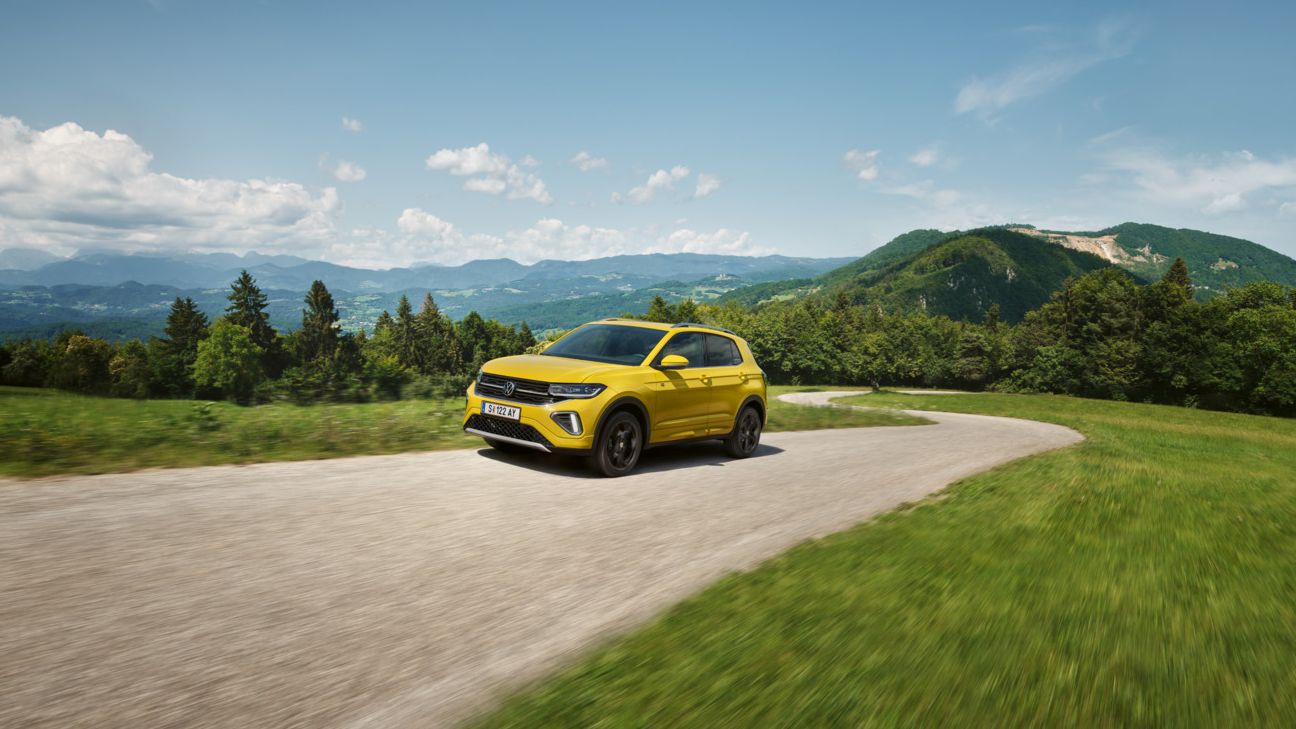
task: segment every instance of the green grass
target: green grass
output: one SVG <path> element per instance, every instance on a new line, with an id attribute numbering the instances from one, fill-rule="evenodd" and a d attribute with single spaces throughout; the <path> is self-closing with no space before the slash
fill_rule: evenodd
<path id="1" fill-rule="evenodd" d="M 867 404 L 1010 415 L 1070 425 L 1088 436 L 1084 443 L 1006 465 L 956 484 L 936 497 L 825 539 L 806 543 L 748 573 L 731 576 L 546 682 L 515 697 L 480 726 L 688 727 L 917 726 L 1296 726 L 1296 421 L 1049 396 L 905 396 L 882 394 L 851 398 Z"/>
<path id="2" fill-rule="evenodd" d="M 769 415 L 766 430 L 770 432 L 802 430 L 927 424 L 931 421 L 884 409 L 865 411 L 853 411 L 797 405 L 782 402 L 777 399 L 780 394 L 803 391 L 812 391 L 819 388 L 784 386 L 769 387 L 768 398 Z"/>
<path id="3" fill-rule="evenodd" d="M 302 406 L 279 404 L 251 407 L 178 400 L 133 400 L 90 397 L 39 389 L 0 387 L 0 475 L 28 477 L 66 473 L 120 472 L 152 467 L 173 467 L 319 458 L 473 446 L 482 442 L 460 432 L 463 399 L 413 400 L 381 403 Z"/>
<path id="4" fill-rule="evenodd" d="M 138 401 L 84 396 L 39 389 L 0 387 L 0 476 L 33 477 L 57 474 L 119 472 L 151 467 L 176 467 L 307 459 L 481 446 L 481 439 L 461 433 L 462 398 L 377 403 L 300 406 L 279 404 L 251 407 L 177 400 Z M 769 430 L 786 430 L 909 424 L 923 421 L 887 413 L 840 413 L 771 402 Z M 795 388 L 775 388 L 779 393 Z"/>

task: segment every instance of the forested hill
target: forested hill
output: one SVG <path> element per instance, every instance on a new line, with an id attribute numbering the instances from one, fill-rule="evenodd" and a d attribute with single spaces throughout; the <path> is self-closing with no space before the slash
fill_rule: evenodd
<path id="1" fill-rule="evenodd" d="M 1251 241 L 1192 229 L 1179 229 L 1130 222 L 1095 232 L 1068 232 L 1027 229 L 1022 230 L 1066 246 L 1098 254 L 1110 262 L 1147 279 L 1156 279 L 1165 274 L 1176 257 L 1184 259 L 1200 298 L 1208 298 L 1225 290 L 1260 281 L 1270 281 L 1289 286 L 1296 285 L 1296 260 Z"/>
<path id="2" fill-rule="evenodd" d="M 1296 260 L 1252 242 L 1206 232 L 1135 223 L 1126 223 L 1096 232 L 1043 231 L 1024 224 L 948 233 L 926 228 L 901 235 L 859 259 L 816 277 L 759 284 L 730 292 L 720 299 L 748 306 L 803 297 L 834 297 L 843 292 L 854 301 L 874 301 L 904 310 L 921 309 L 958 318 L 977 319 L 991 303 L 999 303 L 1003 317 L 1014 320 L 1042 303 L 1064 278 L 1105 265 L 1121 266 L 1143 282 L 1160 278 L 1176 258 L 1183 258 L 1195 283 L 1197 299 L 1206 300 L 1226 290 L 1261 280 L 1296 286 Z"/>
<path id="3" fill-rule="evenodd" d="M 887 311 L 924 311 L 965 320 L 979 320 L 991 306 L 998 305 L 1003 320 L 1018 321 L 1028 312 L 1042 305 L 1066 280 L 1109 265 L 1096 256 L 1045 243 L 1029 236 L 1002 229 L 985 229 L 954 237 L 880 268 L 865 267 L 857 272 L 825 276 L 828 294 L 835 297 L 842 294 L 854 303 L 878 303 Z"/>

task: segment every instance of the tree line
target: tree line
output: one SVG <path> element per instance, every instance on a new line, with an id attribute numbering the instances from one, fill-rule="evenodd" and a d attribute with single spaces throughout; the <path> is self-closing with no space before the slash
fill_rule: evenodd
<path id="1" fill-rule="evenodd" d="M 703 321 L 727 327 L 747 339 L 758 362 L 775 384 L 903 385 L 1030 393 L 1052 393 L 1290 416 L 1296 415 L 1296 289 L 1265 281 L 1230 290 L 1202 304 L 1195 300 L 1193 284 L 1183 260 L 1176 260 L 1161 281 L 1141 286 L 1126 271 L 1111 266 L 1068 281 L 1046 303 L 1015 325 L 1000 321 L 998 305 L 989 306 L 982 322 L 964 322 L 918 312 L 888 312 L 876 303 L 856 304 L 845 296 L 769 303 L 755 308 L 655 301 L 643 317 L 657 321 Z"/>
<path id="2" fill-rule="evenodd" d="M 431 294 L 426 295 L 418 312 L 403 295 L 394 315 L 384 311 L 371 333 L 342 331 L 333 297 L 323 282 L 315 280 L 305 296 L 301 328 L 289 334 L 276 331 L 269 323 L 266 295 L 246 270 L 231 284 L 226 311 L 212 323 L 190 298 L 177 298 L 171 306 L 163 336 L 114 344 L 71 329 L 50 340 L 24 339 L 0 347 L 0 382 L 10 385 L 57 388 L 81 393 L 139 398 L 152 397 L 227 399 L 246 404 L 284 398 L 299 402 L 373 400 L 461 393 L 482 363 L 492 358 L 520 353 L 536 343 L 526 323 L 514 328 L 472 313 L 456 324 L 441 312 Z"/>
<path id="3" fill-rule="evenodd" d="M 752 307 L 654 299 L 642 318 L 661 322 L 702 321 L 730 328 L 748 340 L 759 364 L 777 384 L 905 385 L 1013 392 L 1041 392 L 1296 416 L 1296 289 L 1273 283 L 1253 283 L 1198 303 L 1184 262 L 1178 259 L 1159 282 L 1142 286 L 1121 268 L 1105 268 L 1068 281 L 1045 304 L 1015 324 L 1000 321 L 998 305 L 990 305 L 981 322 L 965 322 L 919 312 L 890 312 L 875 302 L 816 296 Z M 176 299 L 163 337 L 114 345 L 71 330 L 50 341 L 27 339 L 0 348 L 0 378 L 4 383 L 133 397 L 223 397 L 245 403 L 285 398 L 300 402 L 347 401 L 460 394 L 485 360 L 531 350 L 537 343 L 526 323 L 514 328 L 472 313 L 455 323 L 442 313 L 429 293 L 416 313 L 404 296 L 394 314 L 383 311 L 372 332 L 341 332 L 333 300 L 323 282 L 315 281 L 305 298 L 301 328 L 290 334 L 277 333 L 268 323 L 265 296 L 245 271 L 232 285 L 226 313 L 211 324 L 189 299 Z"/>

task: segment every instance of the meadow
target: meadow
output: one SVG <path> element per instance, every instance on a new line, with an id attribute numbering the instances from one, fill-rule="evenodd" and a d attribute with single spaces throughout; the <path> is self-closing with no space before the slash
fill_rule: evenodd
<path id="1" fill-rule="evenodd" d="M 849 398 L 864 405 L 1016 416 L 1071 426 L 1088 436 L 1082 444 L 1021 460 L 959 482 L 935 496 L 838 534 L 802 545 L 750 572 L 728 577 L 628 635 L 613 640 L 551 679 L 512 698 L 480 727 L 587 726 L 611 727 L 822 726 L 1292 726 L 1296 720 L 1296 471 L 1296 421 L 1162 406 L 1036 395 L 905 396 L 883 392 Z"/>
<path id="2" fill-rule="evenodd" d="M 119 472 L 154 467 L 176 467 L 309 459 L 483 446 L 481 439 L 461 433 L 463 398 L 417 399 L 373 403 L 296 405 L 283 403 L 244 407 L 224 402 L 106 398 L 35 388 L 0 387 L 0 476 L 33 477 L 59 474 Z M 773 395 L 791 388 L 772 388 L 768 430 L 787 430 L 915 424 L 922 420 L 884 411 L 842 414 L 776 402 Z"/>

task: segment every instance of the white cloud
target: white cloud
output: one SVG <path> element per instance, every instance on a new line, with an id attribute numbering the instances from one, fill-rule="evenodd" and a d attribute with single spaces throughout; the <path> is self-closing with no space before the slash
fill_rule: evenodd
<path id="1" fill-rule="evenodd" d="M 320 248 L 335 236 L 336 217 L 341 206 L 336 190 L 330 187 L 314 193 L 299 183 L 267 179 L 232 180 L 186 178 L 151 170 L 152 155 L 128 135 L 109 129 L 101 135 L 69 122 L 42 131 L 27 127 L 19 118 L 0 116 L 0 239 L 0 243 L 44 247 L 61 253 L 87 247 L 132 251 L 162 251 L 180 249 L 290 251 L 303 254 Z"/>
<path id="2" fill-rule="evenodd" d="M 464 233 L 448 222 L 421 209 L 413 208 L 404 210 L 396 224 L 401 234 L 396 240 L 382 240 L 381 249 L 387 255 L 394 250 L 403 262 L 419 260 L 455 264 L 478 258 L 507 257 L 525 263 L 546 259 L 579 260 L 625 254 L 691 252 L 742 255 L 760 255 L 771 253 L 769 249 L 754 245 L 748 233 L 722 228 L 708 233 L 678 227 L 667 234 L 653 230 L 626 230 L 586 225 L 570 225 L 557 218 L 542 218 L 527 228 L 511 230 L 500 236 Z M 376 248 L 371 244 L 367 249 L 355 247 L 349 260 L 361 260 L 366 250 Z"/>
<path id="3" fill-rule="evenodd" d="M 687 167 L 677 165 L 668 170 L 660 169 L 651 174 L 643 185 L 634 187 L 623 196 L 618 193 L 613 193 L 612 198 L 613 203 L 624 201 L 638 205 L 645 204 L 651 202 L 659 191 L 675 190 L 675 184 L 689 176 L 690 171 Z"/>
<path id="4" fill-rule="evenodd" d="M 1129 22 L 1124 20 L 1109 20 L 1100 24 L 1084 43 L 1054 43 L 1036 49 L 1032 56 L 1016 66 L 989 77 L 973 78 L 960 88 L 955 101 L 956 113 L 976 113 L 986 120 L 1013 103 L 1041 95 L 1062 84 L 1089 68 L 1124 56 L 1131 50 L 1135 34 Z"/>
<path id="5" fill-rule="evenodd" d="M 587 151 L 582 150 L 572 157 L 568 162 L 582 172 L 588 172 L 596 169 L 605 168 L 609 162 L 604 158 L 594 157 Z"/>
<path id="6" fill-rule="evenodd" d="M 506 155 L 491 151 L 489 145 L 484 142 L 475 146 L 458 149 L 442 149 L 426 158 L 427 169 L 445 171 L 454 176 L 472 176 L 463 185 L 465 190 L 497 195 L 503 193 L 510 199 L 530 199 L 545 205 L 554 202 L 544 183 L 537 175 L 524 169 L 536 167 L 540 163 L 528 154 L 516 164 Z"/>
<path id="7" fill-rule="evenodd" d="M 344 130 L 355 133 L 363 132 L 363 126 L 360 120 L 343 116 L 341 120 L 341 125 Z"/>
<path id="8" fill-rule="evenodd" d="M 1279 210 L 1279 215 L 1296 215 L 1296 201 L 1288 201 L 1280 205 Z"/>
<path id="9" fill-rule="evenodd" d="M 929 167 L 937 163 L 940 157 L 938 146 L 934 144 L 921 148 L 909 157 L 909 161 L 913 164 L 920 167 Z"/>
<path id="10" fill-rule="evenodd" d="M 700 232 L 687 229 L 678 229 L 664 236 L 659 237 L 655 243 L 648 248 L 648 253 L 702 253 L 740 255 L 765 255 L 773 252 L 770 249 L 753 245 L 749 233 L 722 228 L 710 233 Z"/>
<path id="11" fill-rule="evenodd" d="M 1218 214 L 1236 211 L 1246 207 L 1246 203 L 1241 194 L 1237 192 L 1227 193 L 1211 201 L 1203 210 L 1208 213 Z"/>
<path id="12" fill-rule="evenodd" d="M 879 174 L 879 170 L 877 161 L 881 150 L 874 150 L 864 151 L 856 149 L 851 149 L 844 154 L 843 160 L 847 167 L 856 173 L 857 178 L 862 181 L 871 181 L 876 180 Z"/>
<path id="13" fill-rule="evenodd" d="M 488 194 L 499 194 L 503 192 L 507 189 L 507 184 L 504 178 L 488 177 L 472 178 L 465 181 L 463 185 L 463 189 L 471 191 L 487 193 Z"/>
<path id="14" fill-rule="evenodd" d="M 1270 209 L 1281 206 L 1296 190 L 1296 158 L 1264 159 L 1246 150 L 1231 153 L 1174 157 L 1161 150 L 1157 145 L 1137 140 L 1129 129 L 1125 129 L 1096 138 L 1091 143 L 1103 165 L 1103 171 L 1085 177 L 1089 182 L 1119 189 L 1132 185 L 1134 194 L 1145 201 L 1183 212 L 1202 212 L 1215 215 L 1241 211 L 1255 203 Z"/>
<path id="15" fill-rule="evenodd" d="M 939 188 L 933 180 L 928 179 L 915 183 L 890 187 L 881 189 L 885 193 L 913 198 L 933 205 L 940 208 L 946 208 L 958 204 L 962 199 L 962 195 L 956 190 Z"/>
<path id="16" fill-rule="evenodd" d="M 722 181 L 718 176 L 699 172 L 697 179 L 697 184 L 693 199 L 701 199 L 709 196 L 720 189 L 722 185 Z"/>
<path id="17" fill-rule="evenodd" d="M 415 208 L 404 209 L 396 224 L 400 231 L 405 233 L 439 241 L 444 240 L 454 240 L 458 234 L 452 224 L 421 209 Z"/>
<path id="18" fill-rule="evenodd" d="M 335 164 L 329 162 L 327 155 L 321 157 L 320 166 L 333 179 L 343 182 L 357 182 L 365 180 L 368 174 L 362 167 L 355 163 L 345 160 L 338 160 Z"/>

